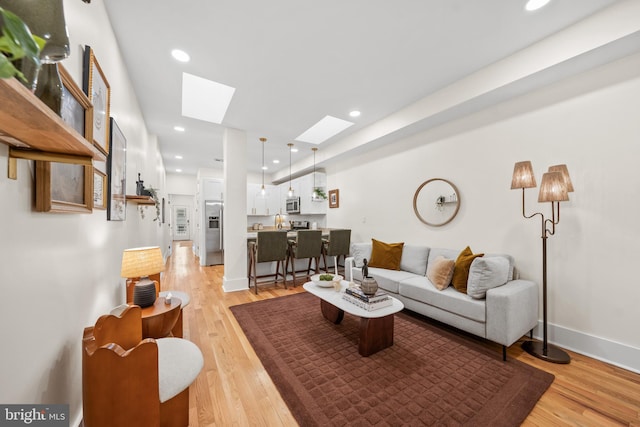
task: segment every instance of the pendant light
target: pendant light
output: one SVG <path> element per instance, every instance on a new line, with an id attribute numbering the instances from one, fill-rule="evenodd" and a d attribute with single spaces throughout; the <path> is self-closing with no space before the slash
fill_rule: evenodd
<path id="1" fill-rule="evenodd" d="M 317 146 L 312 148 L 313 154 L 313 183 L 312 196 L 312 200 L 316 201 L 319 197 L 317 192 L 316 181 L 316 151 L 318 150 Z"/>
<path id="2" fill-rule="evenodd" d="M 294 194 L 293 189 L 291 183 L 291 154 L 293 146 L 293 143 L 288 143 L 287 145 L 289 148 L 289 182 L 288 197 L 293 197 Z"/>
<path id="3" fill-rule="evenodd" d="M 264 173 L 265 169 L 264 156 L 264 146 L 267 139 L 261 136 L 260 140 L 262 144 L 262 178 L 261 195 L 265 197 Z"/>

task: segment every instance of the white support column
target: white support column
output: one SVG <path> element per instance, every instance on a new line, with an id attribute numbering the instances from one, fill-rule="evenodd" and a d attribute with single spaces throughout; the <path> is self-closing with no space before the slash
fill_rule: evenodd
<path id="1" fill-rule="evenodd" d="M 247 170 L 246 163 L 247 153 L 245 132 L 240 130 L 227 128 L 224 133 L 223 142 L 224 164 L 224 234 L 223 238 L 224 248 L 224 265 L 223 288 L 225 292 L 244 290 L 248 289 L 247 266 L 247 236 L 246 209 Z"/>

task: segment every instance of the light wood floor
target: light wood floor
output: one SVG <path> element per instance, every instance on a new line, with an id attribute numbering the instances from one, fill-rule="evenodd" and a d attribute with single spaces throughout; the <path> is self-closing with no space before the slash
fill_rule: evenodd
<path id="1" fill-rule="evenodd" d="M 190 425 L 194 427 L 213 426 L 296 426 L 295 421 L 228 308 L 229 306 L 301 292 L 303 288 L 284 290 L 283 286 L 261 288 L 258 296 L 248 291 L 225 293 L 221 289 L 223 266 L 200 267 L 190 248 L 191 242 L 174 242 L 174 250 L 162 283 L 162 288 L 182 290 L 190 294 L 192 299 L 184 314 L 185 337 L 197 344 L 204 354 L 204 368 L 190 390 Z M 572 362 L 568 365 L 556 365 L 539 360 L 523 352 L 517 343 L 508 350 L 508 358 L 514 358 L 554 374 L 556 380 L 542 397 L 523 425 L 528 426 L 640 426 L 640 375 L 571 352 Z M 501 357 L 501 347 L 491 343 L 485 343 L 496 350 L 496 357 Z"/>

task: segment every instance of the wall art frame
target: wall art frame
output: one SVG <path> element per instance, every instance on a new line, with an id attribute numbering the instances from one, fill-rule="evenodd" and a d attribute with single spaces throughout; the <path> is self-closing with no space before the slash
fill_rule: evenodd
<path id="1" fill-rule="evenodd" d="M 329 204 L 329 208 L 339 208 L 339 192 L 338 188 L 333 190 L 329 190 L 329 196 L 328 194 Z"/>
<path id="2" fill-rule="evenodd" d="M 110 118 L 110 127 L 109 150 L 107 165 L 108 186 L 107 219 L 111 221 L 122 221 L 126 220 L 126 138 L 113 118 Z"/>
<path id="3" fill-rule="evenodd" d="M 107 210 L 108 197 L 107 196 L 108 192 L 107 188 L 108 182 L 107 175 L 98 169 L 94 168 L 93 172 L 93 209 Z"/>
<path id="4" fill-rule="evenodd" d="M 85 48 L 83 62 L 83 89 L 89 100 L 93 106 L 93 144 L 105 154 L 109 154 L 110 134 L 110 102 L 111 88 L 94 53 L 93 49 L 88 44 Z"/>
<path id="5" fill-rule="evenodd" d="M 43 161 L 37 160 L 35 164 L 36 201 L 35 210 L 39 212 L 66 213 L 91 213 L 93 206 L 93 166 L 89 165 Z"/>
<path id="6" fill-rule="evenodd" d="M 87 96 L 75 82 L 69 73 L 62 64 L 58 64 L 58 69 L 63 86 L 62 90 L 61 117 L 64 122 L 73 128 L 89 142 L 93 144 L 93 106 Z"/>

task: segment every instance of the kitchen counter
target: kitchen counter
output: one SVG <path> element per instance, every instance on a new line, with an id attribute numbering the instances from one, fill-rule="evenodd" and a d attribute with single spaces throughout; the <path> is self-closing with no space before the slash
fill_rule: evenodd
<path id="1" fill-rule="evenodd" d="M 282 230 L 270 229 L 266 228 L 258 231 L 281 232 L 286 232 L 288 238 L 296 238 L 296 230 L 292 230 L 283 228 Z M 258 230 L 248 230 L 247 235 L 247 240 L 249 241 L 256 240 Z M 330 228 L 321 228 L 323 238 L 324 237 L 328 237 L 329 235 Z"/>

